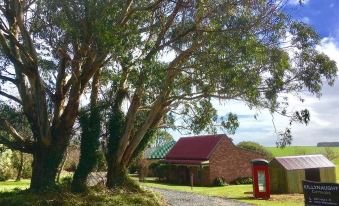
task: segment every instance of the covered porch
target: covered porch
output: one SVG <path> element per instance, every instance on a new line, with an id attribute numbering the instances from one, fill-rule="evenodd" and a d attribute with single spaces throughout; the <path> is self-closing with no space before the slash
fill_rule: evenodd
<path id="1" fill-rule="evenodd" d="M 207 186 L 211 185 L 209 170 L 209 161 L 193 160 L 164 160 L 165 163 L 170 165 L 169 169 L 170 171 L 166 174 L 168 175 L 166 179 L 170 183 L 182 185 L 199 186 Z"/>

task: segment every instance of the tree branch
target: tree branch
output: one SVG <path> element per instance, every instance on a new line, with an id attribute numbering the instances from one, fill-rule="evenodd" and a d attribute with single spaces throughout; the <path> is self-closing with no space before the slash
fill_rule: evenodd
<path id="1" fill-rule="evenodd" d="M 0 79 L 6 81 L 10 82 L 14 84 L 16 84 L 16 80 L 12 78 L 0 75 Z"/>
<path id="2" fill-rule="evenodd" d="M 24 137 L 20 135 L 10 123 L 5 119 L 1 117 L 0 118 L 0 126 L 2 126 L 9 134 L 13 136 L 14 139 L 18 142 L 24 143 L 27 138 Z"/>
<path id="3" fill-rule="evenodd" d="M 22 101 L 18 98 L 14 96 L 9 94 L 2 91 L 0 91 L 0 95 L 8 98 L 20 104 L 22 104 Z"/>
<path id="4" fill-rule="evenodd" d="M 13 150 L 17 150 L 25 153 L 33 154 L 33 147 L 28 147 L 22 143 L 15 141 L 11 141 L 8 139 L 0 135 L 0 144 L 2 144 L 9 148 Z"/>

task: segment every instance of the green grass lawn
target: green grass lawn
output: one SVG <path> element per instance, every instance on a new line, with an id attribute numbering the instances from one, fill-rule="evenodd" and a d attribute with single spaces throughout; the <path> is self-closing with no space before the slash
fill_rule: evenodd
<path id="1" fill-rule="evenodd" d="M 266 147 L 268 150 L 272 152 L 273 156 L 277 157 L 282 156 L 300 155 L 309 154 L 323 154 L 325 150 L 326 147 L 307 146 L 289 146 L 284 148 L 270 147 Z M 339 153 L 339 147 L 330 147 L 330 149 L 331 149 L 337 153 Z M 339 158 L 337 161 L 338 161 L 339 164 Z"/>
<path id="2" fill-rule="evenodd" d="M 29 187 L 30 181 L 29 179 L 23 179 L 25 180 L 17 181 L 12 180 L 1 182 L 0 183 L 0 192 L 6 192 L 14 190 L 16 188 L 21 190 L 26 189 Z"/>
<path id="3" fill-rule="evenodd" d="M 304 205 L 303 200 L 303 195 L 298 194 L 294 195 L 272 195 L 270 200 L 258 200 L 253 198 L 251 194 L 243 194 L 246 192 L 252 192 L 252 185 L 234 185 L 219 187 L 193 187 L 193 191 L 190 186 L 181 186 L 161 183 L 153 182 L 144 182 L 140 184 L 146 186 L 179 191 L 191 192 L 200 194 L 204 195 L 215 196 L 232 199 L 252 204 L 266 206 L 286 206 L 284 205 L 293 206 L 300 206 Z"/>

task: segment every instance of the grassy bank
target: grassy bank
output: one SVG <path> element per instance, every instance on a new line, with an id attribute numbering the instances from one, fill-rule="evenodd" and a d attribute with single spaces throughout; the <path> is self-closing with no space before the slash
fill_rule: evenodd
<path id="1" fill-rule="evenodd" d="M 106 188 L 97 186 L 92 188 L 86 193 L 77 194 L 71 193 L 67 187 L 63 187 L 61 186 L 43 193 L 32 193 L 24 189 L 29 188 L 29 180 L 24 180 L 19 182 L 10 181 L 4 182 L 0 182 L 0 205 L 13 206 L 84 206 L 115 206 L 119 205 L 130 206 L 142 206 L 146 205 L 153 206 L 159 206 L 163 204 L 161 198 L 157 195 L 149 191 L 131 192 L 123 190 L 107 190 Z"/>
<path id="2" fill-rule="evenodd" d="M 300 155 L 311 154 L 324 154 L 325 152 L 326 147 L 307 146 L 291 146 L 284 148 L 270 147 L 266 147 L 268 150 L 272 152 L 273 156 L 277 157 L 282 156 Z M 329 147 L 330 149 L 339 154 L 339 147 Z M 339 159 L 337 159 L 338 162 L 339 164 Z"/>

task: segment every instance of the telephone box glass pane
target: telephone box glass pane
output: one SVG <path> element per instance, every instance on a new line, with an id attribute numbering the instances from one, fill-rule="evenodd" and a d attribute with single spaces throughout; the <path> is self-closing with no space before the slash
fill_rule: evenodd
<path id="1" fill-rule="evenodd" d="M 265 175 L 265 171 L 261 170 L 259 170 L 258 173 L 258 182 L 259 192 L 266 192 L 266 186 Z"/>

